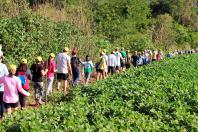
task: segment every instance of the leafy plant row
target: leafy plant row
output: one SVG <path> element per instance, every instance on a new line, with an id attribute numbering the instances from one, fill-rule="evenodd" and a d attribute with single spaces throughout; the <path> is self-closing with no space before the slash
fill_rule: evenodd
<path id="1" fill-rule="evenodd" d="M 152 65 L 146 66 L 140 68 L 132 69 L 122 74 L 112 76 L 105 80 L 97 82 L 96 84 L 85 87 L 78 87 L 72 91 L 71 97 L 64 99 L 58 94 L 55 95 L 53 103 L 45 106 L 38 110 L 32 109 L 15 113 L 10 117 L 5 119 L 0 126 L 0 131 L 61 131 L 65 130 L 70 131 L 144 131 L 198 131 L 198 62 L 197 64 L 198 55 L 187 55 L 161 62 L 153 63 Z"/>

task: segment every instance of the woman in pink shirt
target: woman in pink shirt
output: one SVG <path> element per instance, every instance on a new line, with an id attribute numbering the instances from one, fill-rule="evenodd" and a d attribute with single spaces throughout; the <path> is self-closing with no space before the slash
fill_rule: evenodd
<path id="1" fill-rule="evenodd" d="M 18 104 L 19 98 L 18 92 L 22 93 L 23 95 L 28 96 L 31 94 L 27 92 L 22 88 L 21 82 L 19 78 L 15 76 L 16 70 L 16 66 L 14 65 L 10 65 L 8 68 L 9 74 L 8 76 L 0 77 L 0 83 L 4 84 L 4 92 L 3 99 L 4 105 L 6 109 L 6 113 L 9 114 L 11 114 L 11 108 L 15 108 L 14 109 L 15 112 L 18 108 Z"/>
<path id="2" fill-rule="evenodd" d="M 47 89 L 46 94 L 49 95 L 47 94 L 52 93 L 53 82 L 54 80 L 54 75 L 56 68 L 55 59 L 54 61 L 55 55 L 56 54 L 51 53 L 48 60 L 47 65 L 48 72 L 47 75 Z"/>

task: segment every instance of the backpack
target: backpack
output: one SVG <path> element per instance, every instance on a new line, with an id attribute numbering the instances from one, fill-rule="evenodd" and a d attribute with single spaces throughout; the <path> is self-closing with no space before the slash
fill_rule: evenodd
<path id="1" fill-rule="evenodd" d="M 74 68 L 80 67 L 79 66 L 80 61 L 78 57 L 72 57 L 71 60 L 71 67 Z"/>
<path id="2" fill-rule="evenodd" d="M 101 69 L 100 68 L 101 62 L 102 62 L 102 58 L 101 57 L 100 61 L 95 64 L 96 71 L 97 70 Z"/>
<path id="3" fill-rule="evenodd" d="M 25 74 L 24 72 L 18 72 L 18 77 L 20 78 L 22 86 L 23 89 L 28 90 L 29 90 L 29 83 L 28 78 Z"/>

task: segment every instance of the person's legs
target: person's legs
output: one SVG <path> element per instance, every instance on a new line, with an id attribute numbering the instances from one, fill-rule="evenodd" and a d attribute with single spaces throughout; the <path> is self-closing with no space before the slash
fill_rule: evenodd
<path id="1" fill-rule="evenodd" d="M 52 89 L 54 78 L 55 77 L 48 77 L 47 82 L 47 89 L 46 94 L 49 95 L 49 93 L 52 93 Z"/>
<path id="2" fill-rule="evenodd" d="M 3 92 L 0 92 L 0 118 L 2 118 L 3 117 L 4 109 L 3 96 Z"/>
<path id="3" fill-rule="evenodd" d="M 69 93 L 68 83 L 67 80 L 69 76 L 67 75 L 69 74 L 63 74 L 62 80 L 64 81 L 64 96 L 67 96 Z"/>
<path id="4" fill-rule="evenodd" d="M 73 85 L 76 86 L 77 85 L 80 78 L 80 72 L 78 68 L 75 68 L 73 71 Z"/>
<path id="5" fill-rule="evenodd" d="M 37 104 L 39 103 L 39 90 L 37 82 L 33 82 L 34 92 L 36 105 Z"/>
<path id="6" fill-rule="evenodd" d="M 19 101 L 21 108 L 21 110 L 25 108 L 26 104 L 26 96 L 25 96 L 19 92 Z"/>
<path id="7" fill-rule="evenodd" d="M 43 102 L 42 103 L 43 90 L 43 84 L 44 86 L 43 82 L 38 82 L 38 88 L 39 92 L 38 90 L 39 98 L 39 103 L 42 104 Z"/>
<path id="8" fill-rule="evenodd" d="M 6 114 L 11 115 L 11 106 L 10 108 L 6 108 Z"/>
<path id="9" fill-rule="evenodd" d="M 99 81 L 100 77 L 100 73 L 101 72 L 97 71 L 97 75 L 96 80 Z"/>
<path id="10" fill-rule="evenodd" d="M 6 110 L 6 114 L 11 115 L 11 104 L 7 103 L 4 102 L 4 105 Z"/>
<path id="11" fill-rule="evenodd" d="M 89 72 L 85 73 L 85 85 L 89 85 L 88 84 L 90 77 L 91 73 L 87 73 Z"/>
<path id="12" fill-rule="evenodd" d="M 18 110 L 18 101 L 17 103 L 13 103 L 11 104 L 11 108 L 13 108 L 15 112 L 16 111 Z"/>
<path id="13" fill-rule="evenodd" d="M 62 74 L 61 73 L 57 73 L 57 83 L 58 81 L 57 86 L 58 84 L 57 90 L 59 90 L 61 86 L 62 76 Z"/>
<path id="14" fill-rule="evenodd" d="M 68 95 L 69 94 L 69 90 L 67 86 L 68 85 L 67 80 L 64 80 L 64 96 Z"/>

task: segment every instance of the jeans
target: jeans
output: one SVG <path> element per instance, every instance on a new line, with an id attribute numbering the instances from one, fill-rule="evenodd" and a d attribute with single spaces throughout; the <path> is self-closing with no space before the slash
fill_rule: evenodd
<path id="1" fill-rule="evenodd" d="M 80 78 L 80 72 L 79 68 L 74 68 L 72 69 L 73 79 L 73 85 L 76 86 L 77 85 Z"/>
<path id="2" fill-rule="evenodd" d="M 38 101 L 40 100 L 43 95 L 43 82 L 35 82 L 33 83 L 35 94 L 35 100 Z"/>
<path id="3" fill-rule="evenodd" d="M 0 91 L 0 117 L 3 117 L 4 109 L 3 97 L 3 93 L 4 92 Z"/>
<path id="4" fill-rule="evenodd" d="M 47 95 L 51 92 L 52 94 L 52 89 L 53 85 L 54 77 L 48 77 L 47 82 L 47 89 L 46 93 Z"/>

